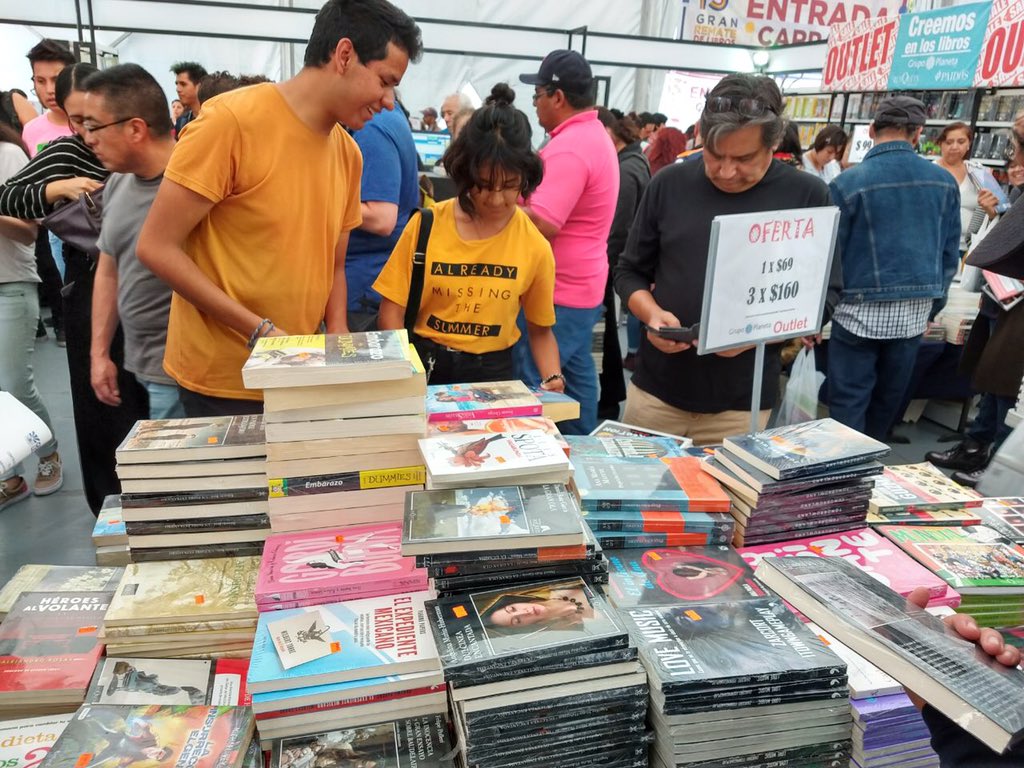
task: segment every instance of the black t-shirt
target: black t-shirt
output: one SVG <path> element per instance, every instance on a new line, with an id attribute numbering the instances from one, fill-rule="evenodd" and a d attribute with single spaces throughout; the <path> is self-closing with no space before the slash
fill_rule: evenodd
<path id="1" fill-rule="evenodd" d="M 673 313 L 684 327 L 700 322 L 712 221 L 716 216 L 832 205 L 827 185 L 816 177 L 774 160 L 765 176 L 754 188 L 739 194 L 723 193 L 706 178 L 703 158 L 667 167 L 654 176 L 643 197 L 626 246 L 616 269 L 615 288 L 625 302 L 635 290 L 646 290 L 654 282 L 653 296 L 661 308 Z M 633 381 L 640 389 L 679 409 L 700 413 L 750 409 L 755 351 L 751 350 L 731 359 L 711 354 L 699 357 L 694 349 L 671 355 L 662 353 L 651 345 L 643 334 Z M 762 408 L 771 408 L 776 401 L 780 368 L 779 344 L 767 349 L 762 390 Z M 826 305 L 826 318 L 837 303 L 841 286 L 841 265 L 838 253 L 833 262 Z"/>

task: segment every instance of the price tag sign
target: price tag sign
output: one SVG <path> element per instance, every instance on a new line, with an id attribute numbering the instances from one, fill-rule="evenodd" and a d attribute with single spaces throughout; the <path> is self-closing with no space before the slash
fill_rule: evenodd
<path id="1" fill-rule="evenodd" d="M 854 128 L 851 140 L 851 148 L 848 157 L 848 162 L 854 164 L 862 162 L 867 153 L 873 148 L 874 144 L 873 140 L 869 134 L 869 125 L 858 125 Z"/>
<path id="2" fill-rule="evenodd" d="M 819 331 L 838 230 L 839 210 L 835 206 L 742 214 L 716 217 L 712 224 L 698 351 L 703 354 L 765 342 L 811 335 Z"/>

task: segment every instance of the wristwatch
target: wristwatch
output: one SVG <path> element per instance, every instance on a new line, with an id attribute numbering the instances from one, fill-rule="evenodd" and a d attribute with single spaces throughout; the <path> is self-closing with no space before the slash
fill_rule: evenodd
<path id="1" fill-rule="evenodd" d="M 550 383 L 557 379 L 561 379 L 564 385 L 566 380 L 563 374 L 559 372 L 560 373 L 555 373 L 543 379 L 541 382 L 542 385 Z"/>

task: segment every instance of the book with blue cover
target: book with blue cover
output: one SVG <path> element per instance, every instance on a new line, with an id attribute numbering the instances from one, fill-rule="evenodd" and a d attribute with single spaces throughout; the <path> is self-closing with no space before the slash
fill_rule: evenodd
<path id="1" fill-rule="evenodd" d="M 427 622 L 424 602 L 431 597 L 426 591 L 319 605 L 261 614 L 255 637 L 247 687 L 253 694 L 391 675 L 435 670 L 439 666 L 436 649 Z M 307 629 L 282 638 L 279 633 L 276 641 L 269 625 L 303 615 L 310 622 Z M 281 657 L 302 652 L 302 646 L 321 648 L 328 654 L 285 670 Z"/>
<path id="2" fill-rule="evenodd" d="M 572 462 L 575 470 L 574 481 L 581 499 L 581 507 L 588 512 L 601 509 L 628 509 L 632 510 L 669 509 L 680 511 L 729 512 L 731 500 L 715 479 L 701 470 L 702 460 L 694 457 L 633 458 L 602 456 L 576 456 L 572 451 Z M 650 505 L 661 502 L 659 506 Z"/>
<path id="3" fill-rule="evenodd" d="M 564 436 L 570 447 L 570 455 L 574 458 L 578 456 L 651 458 L 674 457 L 690 455 L 683 446 L 671 438 L 634 436 L 588 436 L 569 435 Z"/>
<path id="4" fill-rule="evenodd" d="M 821 419 L 795 425 L 780 427 L 755 433 L 728 437 L 724 441 L 724 449 L 777 480 L 796 478 L 862 463 L 885 456 L 890 452 L 890 447 L 832 419 Z"/>
<path id="5" fill-rule="evenodd" d="M 370 678 L 296 688 L 271 691 L 251 695 L 253 710 L 258 714 L 318 704 L 350 700 L 400 692 L 413 691 L 443 685 L 443 674 L 438 670 L 404 674 L 393 674 Z"/>

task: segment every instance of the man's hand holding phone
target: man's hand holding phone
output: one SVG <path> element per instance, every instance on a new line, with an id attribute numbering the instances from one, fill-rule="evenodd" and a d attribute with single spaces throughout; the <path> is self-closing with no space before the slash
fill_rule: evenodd
<path id="1" fill-rule="evenodd" d="M 680 321 L 672 313 L 660 309 L 647 318 L 647 337 L 651 344 L 660 351 L 667 354 L 674 354 L 687 350 L 696 344 L 698 336 L 699 325 L 686 328 L 682 327 Z"/>

